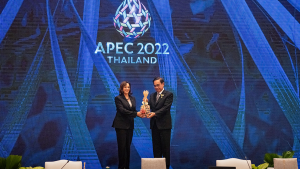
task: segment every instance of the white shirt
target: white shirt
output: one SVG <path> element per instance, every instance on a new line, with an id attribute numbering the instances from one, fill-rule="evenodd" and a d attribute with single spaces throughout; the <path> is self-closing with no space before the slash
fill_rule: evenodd
<path id="1" fill-rule="evenodd" d="M 129 101 L 128 102 L 131 108 L 132 106 L 132 104 L 130 98 L 125 100 Z"/>
<path id="2" fill-rule="evenodd" d="M 159 95 L 164 91 L 164 87 L 163 90 L 160 92 L 156 94 L 160 94 Z"/>

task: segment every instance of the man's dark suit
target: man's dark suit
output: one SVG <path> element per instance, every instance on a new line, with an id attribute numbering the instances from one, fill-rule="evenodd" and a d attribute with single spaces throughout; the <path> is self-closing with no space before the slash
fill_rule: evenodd
<path id="1" fill-rule="evenodd" d="M 172 93 L 168 91 L 164 90 L 161 94 L 158 100 L 156 101 L 157 92 L 151 94 L 149 103 L 151 111 L 155 113 L 155 116 L 151 118 L 150 123 L 150 127 L 152 130 L 152 137 L 153 149 L 154 157 L 157 158 L 165 157 L 166 159 L 166 164 L 168 169 L 170 165 L 170 142 L 172 125 L 172 121 L 170 111 L 173 100 L 173 93 Z"/>
<path id="2" fill-rule="evenodd" d="M 115 129 L 116 130 L 118 147 L 119 169 L 125 169 L 123 168 L 129 169 L 130 153 L 130 146 L 132 141 L 134 125 L 134 119 L 137 115 L 136 105 L 136 101 L 134 97 L 130 95 L 130 100 L 132 104 L 131 108 L 130 106 L 124 95 L 120 95 L 116 97 L 115 98 L 115 103 L 117 111 L 116 114 L 115 118 L 112 125 Z"/>

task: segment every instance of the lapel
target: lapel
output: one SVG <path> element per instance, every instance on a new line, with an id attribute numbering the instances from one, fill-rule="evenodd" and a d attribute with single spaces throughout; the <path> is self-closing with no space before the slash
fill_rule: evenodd
<path id="1" fill-rule="evenodd" d="M 152 104 L 153 102 L 155 106 L 156 104 L 156 99 L 157 93 L 156 91 L 153 95 L 153 97 L 151 101 Z M 150 98 L 151 98 L 151 97 L 150 96 Z"/>
<path id="2" fill-rule="evenodd" d="M 164 90 L 161 94 L 156 103 L 154 104 L 157 105 L 162 99 L 162 95 L 161 97 L 162 93 L 164 95 L 166 90 Z M 156 100 L 157 92 L 156 92 L 155 96 L 155 100 Z"/>
<path id="3" fill-rule="evenodd" d="M 130 109 L 130 106 L 125 96 L 123 94 L 122 97 L 124 99 L 125 103 L 124 107 L 126 104 L 126 108 L 129 109 Z M 132 104 L 132 100 L 130 96 L 129 97 Z"/>
<path id="4" fill-rule="evenodd" d="M 131 108 L 135 106 L 135 104 L 131 96 L 129 96 L 132 106 Z M 127 100 L 127 102 L 129 106 L 130 109 L 130 106 L 128 102 Z"/>

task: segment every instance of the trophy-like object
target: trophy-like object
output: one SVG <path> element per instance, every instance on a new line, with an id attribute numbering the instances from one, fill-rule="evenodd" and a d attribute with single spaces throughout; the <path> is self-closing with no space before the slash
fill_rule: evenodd
<path id="1" fill-rule="evenodd" d="M 145 112 L 146 117 L 150 112 L 150 105 L 149 107 L 147 97 L 149 93 L 147 90 L 144 90 L 143 93 L 144 96 L 141 108 L 141 112 Z"/>

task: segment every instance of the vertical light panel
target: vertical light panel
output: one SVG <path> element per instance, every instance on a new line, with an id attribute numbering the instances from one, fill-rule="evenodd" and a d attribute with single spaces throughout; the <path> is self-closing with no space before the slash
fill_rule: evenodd
<path id="1" fill-rule="evenodd" d="M 165 80 L 165 88 L 173 93 L 173 103 L 171 108 L 172 126 L 171 138 L 173 138 L 176 116 L 177 94 L 177 77 L 175 68 L 172 62 L 170 54 L 157 54 L 158 62 L 159 66 L 160 76 L 164 78 Z M 163 23 L 167 30 L 167 31 L 172 38 L 173 40 L 173 29 L 172 24 L 171 11 L 169 3 L 169 0 L 153 0 L 153 1 Z M 158 43 L 163 44 L 165 43 L 161 37 L 160 38 L 159 27 L 154 24 L 153 29 L 155 37 L 155 42 Z M 166 47 L 162 45 L 161 50 L 161 51 L 165 51 Z"/>
<path id="2" fill-rule="evenodd" d="M 76 79 L 74 87 L 75 95 L 76 95 L 84 120 L 86 117 L 87 107 L 90 94 L 90 89 L 92 77 L 93 67 L 93 61 L 88 50 L 84 41 L 83 37 L 81 37 L 79 49 L 78 60 L 77 64 Z M 89 34 L 90 34 L 94 43 L 96 43 L 97 32 L 98 28 L 99 12 L 100 4 L 100 0 L 85 0 L 84 3 L 83 22 L 85 25 Z M 68 126 L 65 137 L 63 151 L 62 149 L 61 159 L 76 160 L 78 155 L 77 154 L 76 148 L 72 139 L 72 135 Z"/>
<path id="3" fill-rule="evenodd" d="M 253 59 L 261 74 L 282 110 L 285 115 L 298 139 L 300 138 L 300 127 L 299 123 L 300 115 L 300 100 L 296 92 L 290 82 L 279 62 L 255 19 L 245 1 L 235 0 L 221 0 L 230 18 L 235 26 Z"/>
<path id="4" fill-rule="evenodd" d="M 243 151 L 237 143 L 233 137 L 231 132 L 203 90 L 187 64 L 184 59 L 181 55 L 176 45 L 166 29 L 156 9 L 152 0 L 148 0 L 149 7 L 153 17 L 154 24 L 158 27 L 160 34 L 159 36 L 169 45 L 171 54 L 170 52 L 171 59 L 176 69 L 177 74 L 182 82 L 187 94 L 191 100 L 192 103 L 195 107 L 205 126 L 225 157 L 226 158 L 233 158 L 231 157 L 240 158 L 244 158 L 245 156 Z"/>
<path id="5" fill-rule="evenodd" d="M 233 136 L 242 149 L 243 147 L 245 135 L 245 128 L 246 124 L 245 119 L 246 101 L 245 90 L 245 83 L 244 64 L 244 59 L 242 47 L 240 39 L 237 31 L 231 21 L 231 23 L 232 27 L 238 50 L 241 57 L 242 76 L 242 80 L 240 96 L 239 106 L 237 115 L 234 128 L 233 131 Z"/>
<path id="6" fill-rule="evenodd" d="M 101 79 L 105 86 L 104 86 L 110 96 L 113 102 L 115 95 L 116 97 L 119 93 L 118 89 L 120 84 L 119 83 L 114 74 L 101 53 L 99 53 L 95 54 L 95 50 L 97 47 L 88 33 L 84 25 L 84 24 L 79 16 L 77 11 L 74 5 L 72 0 L 70 1 L 73 9 L 81 30 L 82 36 L 84 39 L 87 47 L 90 53 L 93 60 L 95 66 L 99 74 Z M 140 157 L 144 157 L 147 158 L 153 157 L 152 150 L 152 145 L 151 136 L 148 130 L 140 118 L 135 118 L 135 123 L 134 136 L 132 142 L 140 156 Z"/>
<path id="7" fill-rule="evenodd" d="M 45 53 L 45 49 L 42 44 L 43 40 L 42 41 L 28 72 L 22 84 L 19 89 L 19 92 L 11 105 L 1 128 L 0 139 L 1 140 L 0 145 L 0 157 L 5 157 L 9 156 L 16 142 L 27 119 L 27 117 L 31 107 L 37 91 L 40 84 L 41 79 L 40 70 L 42 65 L 44 53 Z"/>
<path id="8" fill-rule="evenodd" d="M 74 143 L 80 160 L 86 162 L 88 168 L 102 168 L 99 160 L 92 140 L 88 129 L 84 119 L 76 97 L 69 78 L 59 47 L 58 40 L 56 34 L 54 22 L 51 13 L 48 0 L 47 1 L 47 11 L 49 30 L 51 42 L 51 46 L 54 62 L 56 73 L 58 83 L 60 92 L 63 102 L 65 111 L 67 115 L 68 122 Z"/>

